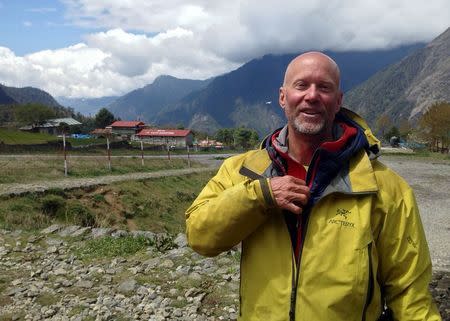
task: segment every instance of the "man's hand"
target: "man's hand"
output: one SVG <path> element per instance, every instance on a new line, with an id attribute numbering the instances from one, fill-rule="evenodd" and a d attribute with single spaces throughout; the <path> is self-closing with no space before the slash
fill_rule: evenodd
<path id="1" fill-rule="evenodd" d="M 276 204 L 281 208 L 289 211 L 296 214 L 301 214 L 303 209 L 302 207 L 306 205 L 309 199 L 310 195 L 310 190 L 308 186 L 306 186 L 305 181 L 302 180 L 289 175 L 281 177 L 274 177 L 270 179 L 270 184 L 275 200 Z"/>

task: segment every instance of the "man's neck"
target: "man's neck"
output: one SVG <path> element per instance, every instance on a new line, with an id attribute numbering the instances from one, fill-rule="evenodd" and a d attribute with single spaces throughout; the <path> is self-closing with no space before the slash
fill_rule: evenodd
<path id="1" fill-rule="evenodd" d="M 295 130 L 289 129 L 288 134 L 288 149 L 290 157 L 302 165 L 309 165 L 314 153 L 321 144 L 326 141 L 331 141 L 332 137 L 331 133 L 316 135 L 308 135 L 299 133 Z"/>

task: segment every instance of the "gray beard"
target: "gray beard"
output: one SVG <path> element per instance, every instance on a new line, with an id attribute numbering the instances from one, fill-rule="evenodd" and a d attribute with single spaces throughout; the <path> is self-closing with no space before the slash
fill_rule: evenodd
<path id="1" fill-rule="evenodd" d="M 323 119 L 321 122 L 317 123 L 309 123 L 301 122 L 296 118 L 295 118 L 292 123 L 293 123 L 294 127 L 298 133 L 309 135 L 314 135 L 321 134 L 325 129 L 325 122 Z"/>

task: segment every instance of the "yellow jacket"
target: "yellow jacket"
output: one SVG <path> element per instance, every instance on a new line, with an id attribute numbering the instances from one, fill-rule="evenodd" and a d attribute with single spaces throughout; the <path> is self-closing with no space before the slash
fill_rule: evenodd
<path id="1" fill-rule="evenodd" d="M 265 149 L 252 151 L 227 159 L 186 212 L 188 242 L 193 249 L 202 255 L 214 256 L 242 242 L 240 298 L 240 321 L 280 321 L 291 320 L 302 321 L 377 320 L 382 310 L 382 293 L 396 320 L 441 320 L 428 289 L 431 273 L 431 265 L 428 248 L 413 192 L 404 180 L 377 160 L 369 158 L 365 151 L 361 150 L 351 158 L 348 168 L 335 177 L 316 204 L 311 209 L 298 270 L 294 258 L 289 234 L 281 210 L 275 206 L 268 181 L 269 171 L 272 162 Z M 365 134 L 370 144 L 379 144 L 366 127 Z M 365 127 L 365 122 L 352 113 L 352 118 Z"/>

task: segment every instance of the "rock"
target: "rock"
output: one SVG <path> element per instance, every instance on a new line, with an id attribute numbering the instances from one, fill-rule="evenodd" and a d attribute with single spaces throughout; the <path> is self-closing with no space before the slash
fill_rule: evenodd
<path id="1" fill-rule="evenodd" d="M 88 235 L 89 232 L 91 232 L 91 228 L 89 227 L 82 227 L 75 231 L 69 236 L 74 237 L 78 237 Z"/>
<path id="2" fill-rule="evenodd" d="M 136 280 L 132 279 L 128 279 L 120 283 L 120 284 L 117 289 L 120 293 L 125 293 L 127 294 L 134 291 L 136 288 L 137 284 Z"/>
<path id="3" fill-rule="evenodd" d="M 132 231 L 131 234 L 132 235 L 136 237 L 137 236 L 141 236 L 153 241 L 156 237 L 156 234 L 150 231 Z"/>
<path id="4" fill-rule="evenodd" d="M 60 230 L 57 234 L 62 237 L 66 237 L 71 235 L 80 229 L 82 227 L 75 225 L 71 225 L 73 226 L 68 226 Z"/>
<path id="5" fill-rule="evenodd" d="M 58 224 L 54 224 L 46 228 L 41 231 L 41 234 L 45 234 L 45 235 L 54 233 L 60 230 L 63 226 Z"/>
<path id="6" fill-rule="evenodd" d="M 174 266 L 174 262 L 172 260 L 168 259 L 166 260 L 164 260 L 160 265 L 161 268 L 172 268 Z"/>
<path id="7" fill-rule="evenodd" d="M 98 238 L 111 235 L 112 232 L 113 234 L 114 229 L 110 228 L 93 228 L 91 231 L 93 238 Z"/>
<path id="8" fill-rule="evenodd" d="M 184 233 L 179 233 L 176 238 L 175 238 L 173 242 L 180 248 L 187 247 L 188 244 L 186 236 Z"/>
<path id="9" fill-rule="evenodd" d="M 87 289 L 91 289 L 93 286 L 93 282 L 88 280 L 81 280 L 76 283 L 75 284 L 76 287 Z"/>

